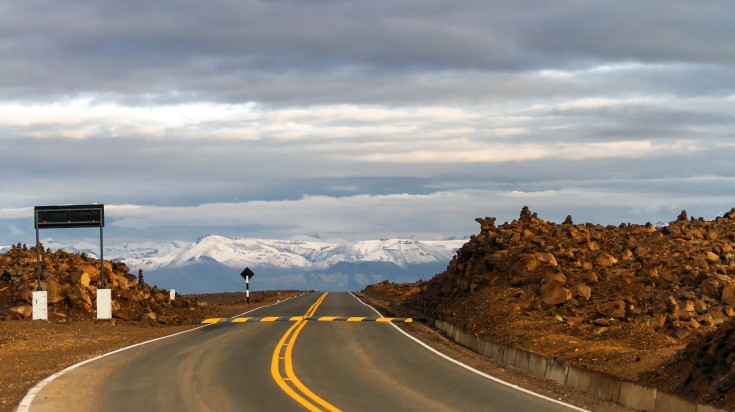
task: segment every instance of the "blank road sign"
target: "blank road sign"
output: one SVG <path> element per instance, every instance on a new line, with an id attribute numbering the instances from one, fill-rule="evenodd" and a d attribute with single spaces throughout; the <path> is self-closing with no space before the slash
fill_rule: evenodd
<path id="1" fill-rule="evenodd" d="M 36 229 L 59 228 L 96 227 L 104 227 L 104 205 L 98 204 L 91 205 L 46 206 L 37 206 L 34 208 Z"/>

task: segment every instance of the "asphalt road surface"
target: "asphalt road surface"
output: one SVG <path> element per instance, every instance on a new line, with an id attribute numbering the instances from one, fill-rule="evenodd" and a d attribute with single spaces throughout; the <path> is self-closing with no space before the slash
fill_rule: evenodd
<path id="1" fill-rule="evenodd" d="M 276 305 L 255 310 L 242 316 L 258 318 L 247 322 L 228 322 L 218 323 L 125 350 L 76 367 L 53 380 L 35 395 L 29 408 L 32 412 L 55 411 L 299 411 L 307 410 L 322 411 L 567 411 L 575 408 L 497 382 L 441 357 L 418 344 L 389 323 L 369 321 L 379 315 L 349 293 L 312 293 L 284 301 Z M 370 317 L 362 321 L 345 321 L 347 317 Z M 335 316 L 342 320 L 325 321 Z"/>

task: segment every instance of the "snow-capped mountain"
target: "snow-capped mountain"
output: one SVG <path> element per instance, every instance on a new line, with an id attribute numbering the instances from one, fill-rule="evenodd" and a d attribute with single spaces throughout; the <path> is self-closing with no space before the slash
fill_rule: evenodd
<path id="1" fill-rule="evenodd" d="M 248 266 L 267 266 L 285 269 L 326 269 L 340 262 L 389 262 L 401 267 L 406 267 L 411 265 L 442 262 L 448 262 L 465 241 L 449 241 L 441 242 L 419 241 L 407 239 L 396 239 L 365 241 L 343 244 L 334 244 L 319 242 L 242 238 L 234 239 L 213 235 L 201 237 L 196 243 L 187 246 L 181 251 L 175 250 L 176 256 L 165 264 L 176 266 L 183 266 L 204 257 L 210 258 L 230 267 L 241 268 Z M 141 263 L 151 267 L 156 261 L 143 259 Z M 126 256 L 125 261 L 133 263 L 131 257 Z"/>
<path id="2" fill-rule="evenodd" d="M 161 244 L 145 243 L 105 246 L 104 254 L 105 260 L 120 260 L 127 264 L 134 274 L 143 269 L 146 282 L 185 293 L 245 290 L 244 280 L 238 274 L 247 266 L 257 273 L 250 285 L 253 290 L 283 289 L 356 290 L 385 279 L 404 282 L 430 278 L 444 270 L 455 253 L 466 241 L 462 240 L 442 241 L 421 241 L 410 239 L 387 239 L 340 243 L 314 241 L 232 238 L 206 234 L 193 243 L 177 241 Z M 45 247 L 83 253 L 94 256 L 99 255 L 99 244 L 81 243 L 62 246 L 51 239 L 42 240 Z"/>

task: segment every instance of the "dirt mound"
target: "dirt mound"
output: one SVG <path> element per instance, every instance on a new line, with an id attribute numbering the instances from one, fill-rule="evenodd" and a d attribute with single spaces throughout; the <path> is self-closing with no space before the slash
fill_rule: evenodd
<path id="1" fill-rule="evenodd" d="M 731 245 L 735 242 L 735 210 L 711 221 L 689 218 L 684 211 L 675 220 L 664 226 L 622 224 L 618 226 L 575 224 L 570 216 L 561 224 L 545 221 L 525 207 L 517 220 L 496 227 L 494 217 L 476 218 L 482 230 L 462 247 L 444 272 L 427 281 L 392 289 L 389 283 L 366 288 L 365 294 L 382 295 L 393 293 L 393 300 L 407 309 L 450 322 L 487 339 L 546 354 L 576 364 L 645 383 L 660 383 L 661 371 L 674 351 L 690 343 L 687 353 L 708 353 L 710 357 L 693 361 L 688 380 L 689 394 L 693 396 L 699 391 L 697 376 L 709 374 L 708 361 L 731 366 L 726 350 L 701 347 L 735 316 L 735 254 Z M 719 391 L 730 383 L 719 383 Z"/>
<path id="2" fill-rule="evenodd" d="M 96 319 L 96 308 L 94 304 L 97 288 L 102 285 L 99 261 L 84 254 L 74 254 L 59 250 L 42 250 L 41 288 L 47 292 L 49 320 L 55 321 Z M 104 261 L 105 287 L 112 290 L 113 304 L 113 318 L 125 321 L 165 325 L 177 325 L 192 322 L 203 315 L 202 303 L 190 296 L 178 296 L 172 302 L 168 291 L 144 284 L 139 285 L 136 277 L 130 274 L 127 265 L 117 261 Z M 36 248 L 18 244 L 0 256 L 0 320 L 29 319 L 32 314 L 32 292 L 37 288 L 37 259 Z"/>

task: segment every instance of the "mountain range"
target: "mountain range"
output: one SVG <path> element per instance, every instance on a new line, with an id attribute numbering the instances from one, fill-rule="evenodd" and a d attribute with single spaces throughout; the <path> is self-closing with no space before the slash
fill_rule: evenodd
<path id="1" fill-rule="evenodd" d="M 104 259 L 123 261 L 135 275 L 142 268 L 146 283 L 182 293 L 199 293 L 241 291 L 245 290 L 245 281 L 239 274 L 247 266 L 255 273 L 250 282 L 250 290 L 300 289 L 311 290 L 359 290 L 370 284 L 387 279 L 394 282 L 407 282 L 430 278 L 446 269 L 453 255 L 467 240 L 423 241 L 408 239 L 386 239 L 336 243 L 324 242 L 317 240 L 283 240 L 227 237 L 216 235 L 203 235 L 194 242 L 174 241 L 160 244 L 151 242 L 105 246 Z M 45 248 L 61 249 L 74 253 L 85 253 L 91 256 L 99 256 L 99 244 L 87 243 L 61 244 L 49 238 L 42 241 Z"/>

